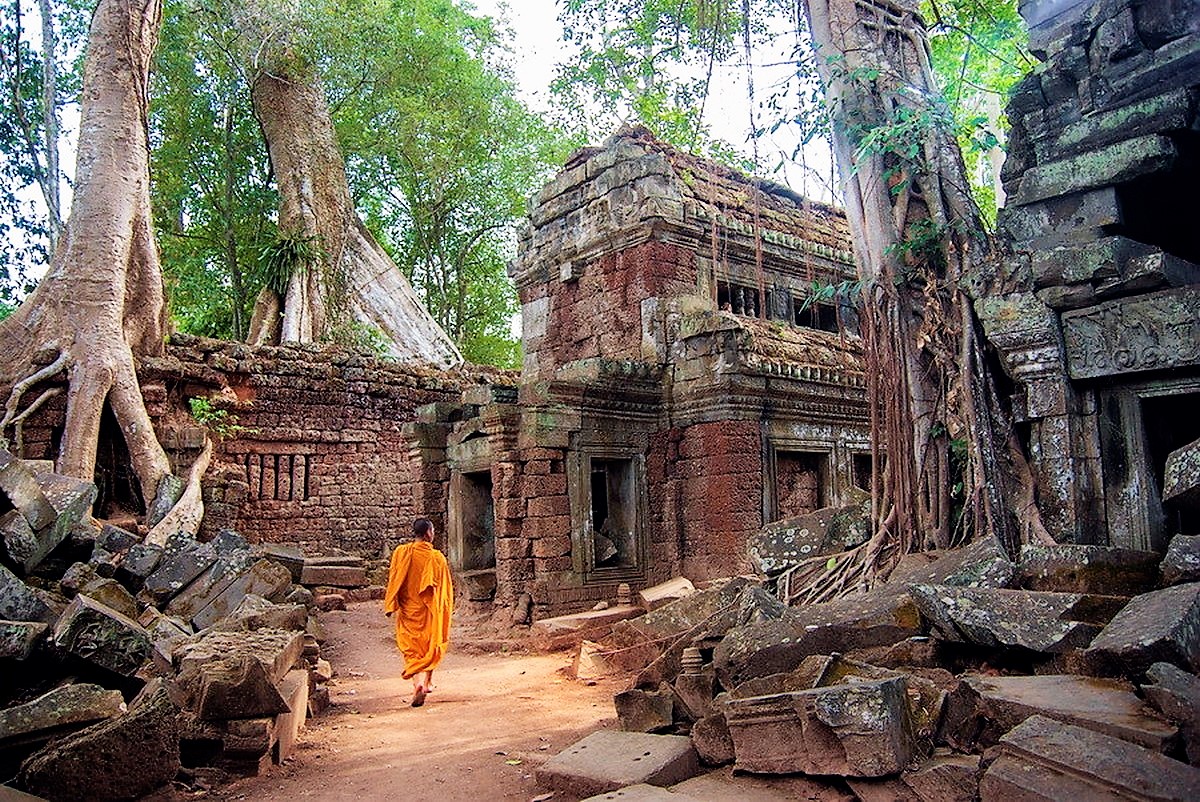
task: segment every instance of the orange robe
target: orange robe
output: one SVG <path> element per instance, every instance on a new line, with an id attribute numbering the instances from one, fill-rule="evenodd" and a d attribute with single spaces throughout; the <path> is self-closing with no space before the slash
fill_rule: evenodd
<path id="1" fill-rule="evenodd" d="M 392 555 L 384 601 L 385 612 L 395 615 L 396 642 L 405 659 L 403 677 L 407 679 L 420 672 L 433 670 L 440 662 L 448 646 L 453 600 L 451 578 L 446 558 L 427 541 L 420 540 L 398 546 Z"/>

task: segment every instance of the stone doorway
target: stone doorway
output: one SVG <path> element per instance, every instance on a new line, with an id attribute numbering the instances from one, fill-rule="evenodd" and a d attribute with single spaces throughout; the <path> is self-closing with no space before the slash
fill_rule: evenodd
<path id="1" fill-rule="evenodd" d="M 450 541 L 451 559 L 465 585 L 468 598 L 473 601 L 489 601 L 494 597 L 496 586 L 495 514 L 492 476 L 490 470 L 453 473 L 450 490 Z"/>

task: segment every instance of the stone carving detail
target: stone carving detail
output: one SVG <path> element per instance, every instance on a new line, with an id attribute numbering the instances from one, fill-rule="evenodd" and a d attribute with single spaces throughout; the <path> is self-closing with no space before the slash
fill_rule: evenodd
<path id="1" fill-rule="evenodd" d="M 1115 301 L 1063 315 L 1064 335 L 1070 376 L 1076 380 L 1148 370 L 1157 370 L 1200 364 L 1200 288 L 1186 288 Z"/>

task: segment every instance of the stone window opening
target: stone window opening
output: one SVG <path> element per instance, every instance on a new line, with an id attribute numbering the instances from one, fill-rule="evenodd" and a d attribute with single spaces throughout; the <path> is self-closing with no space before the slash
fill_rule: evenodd
<path id="1" fill-rule="evenodd" d="M 717 281 L 717 303 L 720 310 L 733 312 L 734 314 L 751 317 L 761 317 L 761 305 L 757 288 L 731 282 Z"/>
<path id="2" fill-rule="evenodd" d="M 638 581 L 644 579 L 647 564 L 646 491 L 644 457 L 621 448 L 600 446 L 571 454 L 568 459 L 568 487 L 570 495 L 572 568 L 587 583 Z"/>
<path id="3" fill-rule="evenodd" d="M 496 566 L 495 541 L 495 513 L 491 472 L 487 470 L 462 474 L 461 491 L 456 511 L 459 517 L 462 535 L 461 552 L 461 569 L 465 572 L 494 570 Z"/>
<path id="4" fill-rule="evenodd" d="M 806 299 L 794 299 L 794 306 L 793 323 L 797 326 L 835 333 L 839 331 L 837 307 L 831 304 L 819 303 L 806 303 Z"/>
<path id="5" fill-rule="evenodd" d="M 310 479 L 312 466 L 310 454 L 248 453 L 243 456 L 243 466 L 251 497 L 260 500 L 287 501 L 308 501 L 311 493 Z"/>
<path id="6" fill-rule="evenodd" d="M 776 450 L 774 461 L 774 493 L 775 507 L 773 519 L 779 520 L 809 513 L 822 508 L 828 504 L 826 490 L 829 456 L 826 452 Z"/>
<path id="7" fill-rule="evenodd" d="M 852 482 L 853 486 L 858 488 L 867 492 L 871 492 L 871 485 L 873 462 L 872 455 L 869 453 L 855 453 L 851 455 Z"/>

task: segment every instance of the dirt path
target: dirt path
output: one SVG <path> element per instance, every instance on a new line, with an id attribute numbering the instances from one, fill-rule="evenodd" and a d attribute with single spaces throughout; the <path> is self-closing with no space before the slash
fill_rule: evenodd
<path id="1" fill-rule="evenodd" d="M 535 767 L 593 729 L 615 726 L 611 695 L 619 689 L 613 680 L 590 686 L 570 680 L 559 671 L 569 663 L 567 655 L 471 654 L 453 648 L 434 677 L 436 689 L 423 708 L 410 708 L 411 683 L 400 678 L 401 662 L 392 639 L 390 621 L 383 616 L 377 603 L 352 604 L 348 611 L 322 614 L 328 637 L 323 653 L 338 672 L 330 687 L 333 706 L 321 716 L 309 720 L 293 758 L 260 777 L 238 781 L 212 794 L 210 798 L 234 800 L 371 800 L 400 799 L 416 802 L 451 800 L 528 800 L 540 793 L 532 777 Z M 570 802 L 560 794 L 554 802 Z"/>

